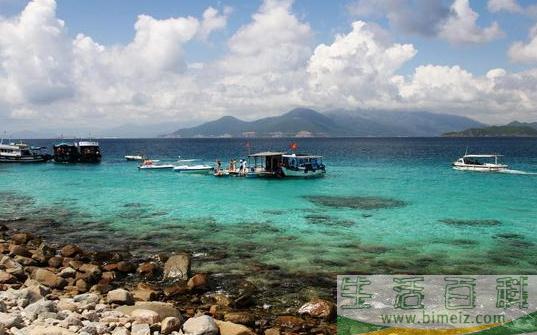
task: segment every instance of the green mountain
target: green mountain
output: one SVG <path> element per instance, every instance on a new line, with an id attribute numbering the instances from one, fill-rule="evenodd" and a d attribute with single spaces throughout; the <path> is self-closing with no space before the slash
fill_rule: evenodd
<path id="1" fill-rule="evenodd" d="M 471 128 L 461 131 L 444 133 L 443 136 L 450 137 L 537 137 L 537 122 L 531 123 L 526 123 L 515 121 L 506 125 L 500 126 L 493 126 L 478 128 Z"/>
<path id="2" fill-rule="evenodd" d="M 243 121 L 231 116 L 227 116 L 195 127 L 180 129 L 170 134 L 163 135 L 163 137 L 181 137 L 185 138 L 200 137 L 346 137 L 371 136 L 438 136 L 445 132 L 474 127 L 480 127 L 484 125 L 468 118 L 453 115 L 422 112 L 361 111 L 334 111 L 323 114 L 311 109 L 298 108 L 279 116 L 264 118 L 253 121 Z"/>

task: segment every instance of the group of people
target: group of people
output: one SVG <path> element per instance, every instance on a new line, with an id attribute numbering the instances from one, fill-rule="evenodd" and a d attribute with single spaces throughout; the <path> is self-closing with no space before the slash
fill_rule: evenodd
<path id="1" fill-rule="evenodd" d="M 248 168 L 246 160 L 242 159 L 241 158 L 237 165 L 237 160 L 233 159 L 229 161 L 228 169 L 225 171 L 222 167 L 222 162 L 219 160 L 216 161 L 215 168 L 215 175 L 220 176 L 226 175 L 229 174 L 235 174 L 241 176 L 246 176 L 248 172 Z"/>

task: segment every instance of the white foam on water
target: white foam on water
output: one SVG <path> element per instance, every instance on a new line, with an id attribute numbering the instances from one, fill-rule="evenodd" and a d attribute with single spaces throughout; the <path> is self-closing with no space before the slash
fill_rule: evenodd
<path id="1" fill-rule="evenodd" d="M 527 175 L 537 175 L 537 172 L 528 172 L 519 170 L 505 169 L 498 172 L 503 173 L 512 174 Z"/>

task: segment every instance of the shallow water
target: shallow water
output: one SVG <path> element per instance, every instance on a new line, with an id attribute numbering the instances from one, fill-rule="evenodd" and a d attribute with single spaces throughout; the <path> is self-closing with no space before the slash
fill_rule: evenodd
<path id="1" fill-rule="evenodd" d="M 533 233 L 537 222 L 537 177 L 531 174 L 537 172 L 537 140 L 533 139 L 299 139 L 300 150 L 324 155 L 328 172 L 325 178 L 306 180 L 274 180 L 235 178 L 217 178 L 207 175 L 186 175 L 169 171 L 137 171 L 136 162 L 124 161 L 123 155 L 143 152 L 161 161 L 198 158 L 211 164 L 215 159 L 240 158 L 248 154 L 244 139 L 180 139 L 100 140 L 105 159 L 101 165 L 65 165 L 52 163 L 32 165 L 0 165 L 0 220 L 14 227 L 38 232 L 53 241 L 71 241 L 100 248 L 126 249 L 136 254 L 164 251 L 188 250 L 197 254 L 195 266 L 209 271 L 278 273 L 304 275 L 346 273 L 537 273 L 537 236 Z M 505 161 L 512 169 L 530 174 L 491 174 L 454 171 L 449 165 L 464 152 L 467 146 L 474 152 L 494 152 L 506 154 Z M 250 140 L 252 151 L 285 150 L 292 140 L 280 139 Z M 55 141 L 32 142 L 32 144 L 51 146 Z"/>

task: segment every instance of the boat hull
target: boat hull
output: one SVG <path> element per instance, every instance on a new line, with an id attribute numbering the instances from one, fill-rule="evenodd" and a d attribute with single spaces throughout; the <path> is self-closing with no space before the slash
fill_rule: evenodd
<path id="1" fill-rule="evenodd" d="M 303 168 L 293 169 L 285 168 L 284 166 L 283 171 L 285 177 L 309 178 L 316 177 L 321 177 L 325 175 L 327 170 L 323 169 L 311 170 L 307 170 Z"/>
<path id="2" fill-rule="evenodd" d="M 139 166 L 138 169 L 143 170 L 158 170 L 169 169 L 173 169 L 173 165 L 148 165 L 144 166 Z"/>
<path id="3" fill-rule="evenodd" d="M 505 170 L 508 169 L 508 165 L 499 165 L 493 164 L 483 165 L 461 164 L 453 164 L 453 169 L 461 171 L 485 172 L 500 172 Z"/>
<path id="4" fill-rule="evenodd" d="M 33 156 L 27 157 L 23 156 L 21 157 L 0 157 L 0 163 L 42 163 L 46 162 L 52 158 L 48 156 Z"/>

